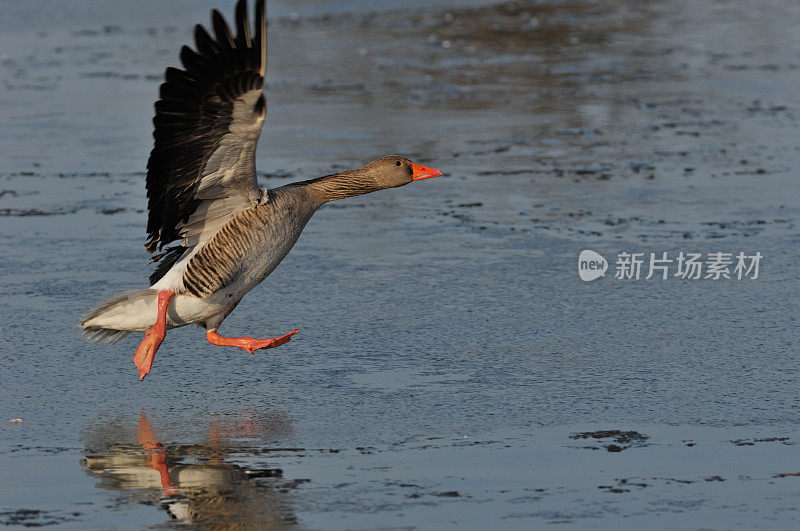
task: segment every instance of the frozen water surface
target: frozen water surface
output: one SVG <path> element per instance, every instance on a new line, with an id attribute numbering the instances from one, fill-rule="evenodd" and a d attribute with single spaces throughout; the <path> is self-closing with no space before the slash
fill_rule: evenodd
<path id="1" fill-rule="evenodd" d="M 445 177 L 329 205 L 317 214 L 286 261 L 236 309 L 220 330 L 231 335 L 270 336 L 301 328 L 291 344 L 253 355 L 209 346 L 195 327 L 170 331 L 149 377 L 140 384 L 131 361 L 136 338 L 111 347 L 82 343 L 75 322 L 98 298 L 144 285 L 150 269 L 144 249 L 144 169 L 151 142 L 152 105 L 164 70 L 213 6 L 231 13 L 229 2 L 34 2 L 6 3 L 0 26 L 0 302 L 5 316 L 0 364 L 0 523 L 73 527 L 253 524 L 310 528 L 488 527 L 525 528 L 551 523 L 577 527 L 797 528 L 800 472 L 797 350 L 800 70 L 799 5 L 794 2 L 619 2 L 419 2 L 274 2 L 270 3 L 268 115 L 257 158 L 262 185 L 274 186 L 359 165 L 387 153 L 400 153 L 445 171 Z M 622 252 L 762 253 L 758 280 L 614 279 L 615 256 Z M 611 261 L 606 277 L 586 284 L 576 275 L 577 256 L 590 248 Z"/>

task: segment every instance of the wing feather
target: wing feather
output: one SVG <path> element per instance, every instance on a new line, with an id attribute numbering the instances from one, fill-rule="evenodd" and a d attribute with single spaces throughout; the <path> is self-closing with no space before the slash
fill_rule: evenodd
<path id="1" fill-rule="evenodd" d="M 263 78 L 266 74 L 266 63 L 267 59 L 266 46 L 266 14 L 264 2 L 257 2 L 255 7 L 256 29 L 256 42 L 260 49 L 259 54 L 260 59 L 259 66 L 259 73 Z"/>
<path id="2" fill-rule="evenodd" d="M 235 15 L 237 31 L 237 47 L 244 48 L 252 48 L 252 43 L 250 37 L 250 33 L 249 22 L 247 16 L 246 4 L 241 1 L 237 3 L 235 10 Z"/>
<path id="3" fill-rule="evenodd" d="M 264 0 L 256 0 L 256 40 L 252 40 L 246 0 L 238 0 L 235 11 L 236 38 L 218 10 L 212 11 L 211 24 L 214 36 L 199 24 L 194 31 L 196 51 L 184 45 L 179 55 L 184 69 L 168 67 L 155 105 L 154 134 L 155 143 L 148 162 L 147 186 L 149 212 L 146 249 L 154 254 L 171 242 L 181 239 L 181 248 L 209 238 L 197 235 L 198 227 L 216 228 L 236 214 L 258 202 L 262 195 L 257 185 L 255 167 L 255 148 L 264 119 L 265 105 L 263 94 L 266 54 L 266 20 L 264 14 Z M 208 201 L 223 201 L 224 208 L 198 208 Z M 154 261 L 173 255 L 160 252 L 153 257 Z M 192 215 L 202 211 L 207 216 L 201 219 Z M 208 220 L 209 212 L 216 217 Z"/>
<path id="4" fill-rule="evenodd" d="M 212 23 L 217 41 L 224 44 L 228 49 L 232 49 L 236 48 L 234 41 L 229 28 L 223 17 L 218 10 L 214 9 L 212 12 Z"/>

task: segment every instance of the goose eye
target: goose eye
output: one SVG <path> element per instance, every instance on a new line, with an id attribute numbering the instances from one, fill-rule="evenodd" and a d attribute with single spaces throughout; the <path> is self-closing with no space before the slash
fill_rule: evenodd
<path id="1" fill-rule="evenodd" d="M 400 166 L 401 165 L 401 161 L 397 160 L 399 161 L 396 161 L 396 166 Z"/>

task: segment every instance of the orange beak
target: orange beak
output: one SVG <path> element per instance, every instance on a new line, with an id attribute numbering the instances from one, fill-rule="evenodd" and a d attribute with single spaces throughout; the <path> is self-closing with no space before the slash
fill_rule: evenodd
<path id="1" fill-rule="evenodd" d="M 435 177 L 442 176 L 442 171 L 428 167 L 414 163 L 412 163 L 412 180 L 420 180 Z"/>

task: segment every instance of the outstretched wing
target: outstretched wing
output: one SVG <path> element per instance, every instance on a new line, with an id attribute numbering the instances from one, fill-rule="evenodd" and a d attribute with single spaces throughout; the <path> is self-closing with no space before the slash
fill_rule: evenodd
<path id="1" fill-rule="evenodd" d="M 236 33 L 235 38 L 217 9 L 212 12 L 213 38 L 200 24 L 195 27 L 196 52 L 184 45 L 180 55 L 184 69 L 167 68 L 165 81 L 160 88 L 160 100 L 155 104 L 154 131 L 155 144 L 149 158 L 146 184 L 149 208 L 147 249 L 151 254 L 179 238 L 184 238 L 184 245 L 195 243 L 186 240 L 213 229 L 218 229 L 232 216 L 258 202 L 261 194 L 256 181 L 255 150 L 266 112 L 266 103 L 262 93 L 266 68 L 266 22 L 264 0 L 256 0 L 254 34 L 248 19 L 246 0 L 239 0 L 235 10 Z M 165 255 L 176 253 L 161 253 L 154 257 L 155 262 Z"/>

